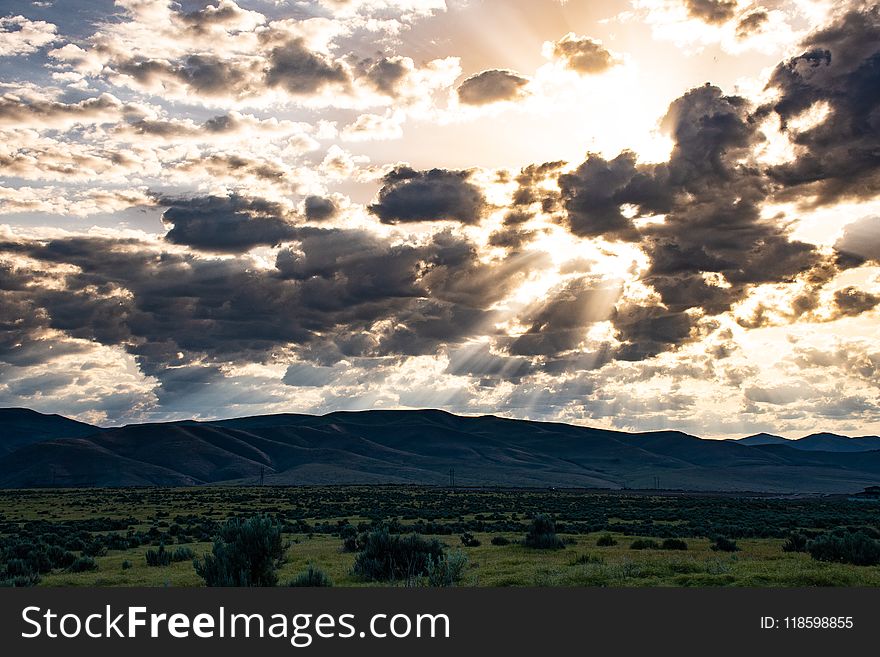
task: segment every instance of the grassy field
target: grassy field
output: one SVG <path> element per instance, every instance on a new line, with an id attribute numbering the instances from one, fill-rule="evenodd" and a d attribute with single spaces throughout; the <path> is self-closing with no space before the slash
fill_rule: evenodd
<path id="1" fill-rule="evenodd" d="M 159 568 L 147 566 L 144 553 L 162 543 L 169 549 L 187 545 L 199 556 L 209 551 L 217 524 L 232 516 L 270 513 L 283 524 L 287 548 L 279 579 L 282 584 L 312 563 L 327 573 L 336 586 L 371 586 L 352 575 L 353 553 L 342 551 L 340 528 L 349 524 L 365 530 L 380 521 L 401 534 L 415 530 L 462 552 L 469 558 L 460 586 L 880 586 L 880 567 L 816 561 L 807 553 L 782 551 L 787 533 L 800 530 L 812 536 L 843 526 L 876 533 L 880 519 L 877 505 L 840 499 L 781 499 L 564 491 L 451 491 L 421 488 L 326 487 L 322 488 L 256 488 L 11 491 L 0 491 L 0 534 L 7 540 L 62 543 L 76 554 L 92 553 L 98 569 L 80 573 L 57 567 L 41 575 L 40 586 L 201 586 L 190 559 Z M 554 516 L 565 549 L 539 550 L 525 547 L 521 541 L 535 512 Z M 634 539 L 678 537 L 686 541 L 688 550 L 630 549 Z M 712 539 L 720 534 L 737 541 L 738 552 L 712 551 Z M 459 536 L 470 532 L 482 545 L 464 548 Z M 610 534 L 617 544 L 600 548 L 598 537 Z M 508 545 L 492 545 L 492 538 L 502 536 L 510 541 Z"/>

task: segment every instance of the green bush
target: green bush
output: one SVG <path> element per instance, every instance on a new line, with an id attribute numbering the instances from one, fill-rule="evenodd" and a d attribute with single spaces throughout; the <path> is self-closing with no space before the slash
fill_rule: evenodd
<path id="1" fill-rule="evenodd" d="M 30 574 L 24 575 L 8 576 L 0 577 L 0 587 L 6 588 L 8 587 L 21 588 L 37 586 L 41 579 L 38 573 L 31 573 Z"/>
<path id="2" fill-rule="evenodd" d="M 147 566 L 154 567 L 162 567 L 170 565 L 172 561 L 172 554 L 166 550 L 164 545 L 160 544 L 158 550 L 149 549 L 145 554 L 145 558 Z"/>
<path id="3" fill-rule="evenodd" d="M 736 542 L 723 536 L 718 536 L 710 547 L 712 551 L 731 552 L 735 552 L 740 550 Z"/>
<path id="4" fill-rule="evenodd" d="M 124 560 L 121 565 L 122 570 L 127 570 L 131 568 L 132 568 L 132 562 L 128 560 Z"/>
<path id="5" fill-rule="evenodd" d="M 860 566 L 872 566 L 880 563 L 880 543 L 862 531 L 842 534 L 830 533 L 821 535 L 809 542 L 808 549 L 813 559 L 820 561 L 852 564 Z"/>
<path id="6" fill-rule="evenodd" d="M 74 561 L 68 568 L 68 571 L 73 573 L 88 572 L 98 570 L 98 566 L 93 557 L 87 556 L 81 556 Z"/>
<path id="7" fill-rule="evenodd" d="M 174 562 L 178 562 L 191 561 L 196 557 L 194 552 L 190 547 L 182 546 L 175 549 L 171 556 L 171 560 Z"/>
<path id="8" fill-rule="evenodd" d="M 468 557 L 459 550 L 444 554 L 436 561 L 433 556 L 429 557 L 426 569 L 428 585 L 432 587 L 447 587 L 453 585 L 462 579 L 464 571 L 468 563 Z"/>
<path id="9" fill-rule="evenodd" d="M 661 545 L 661 549 L 666 550 L 681 550 L 683 551 L 688 550 L 688 544 L 684 540 L 675 538 L 668 538 L 664 539 Z"/>
<path id="10" fill-rule="evenodd" d="M 353 568 L 354 574 L 363 579 L 373 581 L 411 581 L 415 578 L 427 575 L 428 563 L 432 561 L 438 564 L 443 555 L 443 546 L 436 539 L 428 540 L 417 534 L 406 535 L 390 534 L 387 528 L 383 527 L 372 531 L 364 537 L 364 545 L 356 557 Z"/>
<path id="11" fill-rule="evenodd" d="M 629 549 L 636 550 L 655 549 L 659 549 L 660 545 L 655 540 L 651 539 L 637 539 L 632 542 Z"/>
<path id="12" fill-rule="evenodd" d="M 491 544 L 497 546 L 505 546 L 510 544 L 510 540 L 503 536 L 496 536 L 491 539 Z"/>
<path id="13" fill-rule="evenodd" d="M 547 515 L 541 514 L 534 517 L 523 543 L 528 547 L 538 549 L 560 549 L 564 548 L 564 543 L 556 534 L 555 522 Z"/>
<path id="14" fill-rule="evenodd" d="M 596 544 L 599 547 L 609 547 L 617 545 L 618 543 L 611 535 L 606 533 L 601 536 L 597 539 Z"/>
<path id="15" fill-rule="evenodd" d="M 56 545 L 49 545 L 46 549 L 46 554 L 50 563 L 53 568 L 68 568 L 76 559 L 76 555 L 69 551 L 63 549 Z"/>
<path id="16" fill-rule="evenodd" d="M 281 526 L 269 517 L 260 515 L 245 520 L 237 518 L 229 519 L 220 529 L 219 535 L 213 543 L 212 553 L 204 555 L 203 559 L 194 559 L 193 563 L 197 574 L 204 579 L 207 586 L 231 586 L 248 587 L 275 586 L 277 582 L 277 569 L 284 555 L 284 546 L 282 540 Z"/>
<path id="17" fill-rule="evenodd" d="M 792 533 L 782 545 L 782 550 L 785 552 L 807 552 L 809 540 L 803 534 L 797 533 Z"/>
<path id="18" fill-rule="evenodd" d="M 477 539 L 469 532 L 464 532 L 460 537 L 461 542 L 463 546 L 468 547 L 479 547 L 482 543 Z"/>
<path id="19" fill-rule="evenodd" d="M 346 524 L 338 531 L 343 542 L 342 547 L 342 552 L 358 552 L 362 547 L 362 542 L 360 539 L 356 528 L 350 524 Z"/>
<path id="20" fill-rule="evenodd" d="M 326 573 L 310 564 L 306 570 L 298 574 L 289 582 L 287 586 L 292 587 L 332 587 L 333 583 Z"/>
<path id="21" fill-rule="evenodd" d="M 38 574 L 31 563 L 24 559 L 18 558 L 13 558 L 8 560 L 5 566 L 5 575 L 8 577 L 12 577 L 25 576 L 33 574 Z"/>

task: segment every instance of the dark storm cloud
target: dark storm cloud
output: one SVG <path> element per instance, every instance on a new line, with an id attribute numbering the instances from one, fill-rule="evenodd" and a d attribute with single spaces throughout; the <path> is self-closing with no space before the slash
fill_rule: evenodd
<path id="1" fill-rule="evenodd" d="M 162 385 L 157 392 L 159 404 L 169 401 L 180 395 L 192 395 L 209 389 L 211 385 L 223 379 L 224 375 L 220 367 L 212 366 L 191 365 L 179 367 L 165 368 L 159 373 Z"/>
<path id="2" fill-rule="evenodd" d="M 353 65 L 359 77 L 364 79 L 374 88 L 382 94 L 392 97 L 397 97 L 398 85 L 405 80 L 410 70 L 402 57 L 396 56 L 394 57 L 382 57 L 378 59 L 366 59 L 355 61 Z"/>
<path id="3" fill-rule="evenodd" d="M 671 312 L 659 306 L 644 306 L 633 304 L 628 304 L 619 309 L 614 319 L 618 339 L 624 343 L 616 352 L 615 357 L 621 360 L 637 361 L 654 356 L 661 352 L 669 350 L 686 341 L 691 337 L 692 327 L 692 319 L 683 312 Z"/>
<path id="4" fill-rule="evenodd" d="M 616 62 L 614 56 L 604 47 L 600 41 L 584 36 L 579 36 L 574 33 L 570 33 L 553 43 L 552 54 L 554 58 L 564 62 L 568 68 L 582 74 L 595 74 L 603 72 L 614 66 Z"/>
<path id="5" fill-rule="evenodd" d="M 141 119 L 130 123 L 126 126 L 120 126 L 116 128 L 121 132 L 126 129 L 131 131 L 138 135 L 147 135 L 161 137 L 166 139 L 192 136 L 198 134 L 198 130 L 180 122 L 163 120 L 147 119 Z"/>
<path id="6" fill-rule="evenodd" d="M 530 82 L 527 78 L 513 71 L 498 69 L 491 69 L 473 75 L 464 80 L 457 90 L 459 99 L 462 103 L 472 105 L 483 105 L 501 101 L 515 100 L 521 98 L 525 92 L 524 87 Z"/>
<path id="7" fill-rule="evenodd" d="M 683 0 L 688 12 L 692 17 L 697 18 L 705 22 L 714 24 L 723 23 L 733 18 L 736 13 L 738 3 L 734 0 Z"/>
<path id="8" fill-rule="evenodd" d="M 771 168 L 773 178 L 788 187 L 795 196 L 814 195 L 817 203 L 831 203 L 841 198 L 871 198 L 880 191 L 880 6 L 861 7 L 844 13 L 833 24 L 814 33 L 804 41 L 805 53 L 778 65 L 768 85 L 779 91 L 779 98 L 761 111 L 777 113 L 785 129 L 790 120 L 819 103 L 825 103 L 830 110 L 827 118 L 813 127 L 800 131 L 789 130 L 790 138 L 803 149 L 795 161 Z"/>
<path id="9" fill-rule="evenodd" d="M 269 55 L 266 82 L 270 87 L 281 87 L 292 94 L 313 94 L 332 84 L 345 85 L 349 84 L 349 76 L 341 65 L 307 49 L 301 39 L 295 39 L 273 49 Z"/>
<path id="10" fill-rule="evenodd" d="M 690 192 L 707 192 L 705 185 L 714 183 L 719 180 L 733 180 L 742 169 L 737 162 L 740 156 L 745 156 L 762 138 L 750 116 L 748 102 L 742 97 L 724 94 L 718 87 L 707 84 L 691 90 L 672 102 L 661 124 L 669 133 L 675 142 L 669 165 L 669 183 Z"/>
<path id="11" fill-rule="evenodd" d="M 128 76 L 145 85 L 175 81 L 185 85 L 190 89 L 206 96 L 246 95 L 252 91 L 259 78 L 260 72 L 255 64 L 222 60 L 210 55 L 201 55 L 193 54 L 178 62 L 170 62 L 165 60 L 137 58 L 118 62 L 113 67 L 117 72 Z"/>
<path id="12" fill-rule="evenodd" d="M 668 161 L 656 164 L 640 164 L 633 153 L 625 151 L 610 160 L 592 153 L 575 171 L 559 175 L 560 162 L 528 167 L 519 174 L 510 217 L 529 221 L 534 203 L 576 235 L 633 242 L 649 256 L 649 264 L 642 280 L 660 295 L 660 303 L 622 306 L 604 318 L 612 321 L 618 339 L 624 343 L 617 357 L 633 360 L 647 358 L 696 338 L 699 318 L 728 311 L 757 284 L 791 282 L 800 277 L 808 284 L 802 314 L 837 269 L 810 244 L 789 239 L 785 225 L 761 216 L 761 208 L 774 187 L 763 171 L 750 163 L 750 154 L 764 138 L 758 129 L 751 106 L 744 98 L 724 94 L 717 87 L 706 85 L 688 92 L 673 102 L 661 124 L 675 142 Z M 552 324 L 532 320 L 532 327 L 511 347 L 516 353 L 551 354 L 576 347 L 584 330 L 552 330 Z M 505 221 L 505 229 L 491 236 L 492 244 L 515 247 L 520 239 L 516 221 Z M 546 190 L 545 180 L 555 177 L 560 192 Z M 640 219 L 663 214 L 663 220 L 640 223 Z"/>
<path id="13" fill-rule="evenodd" d="M 226 114 L 212 117 L 199 126 L 187 122 L 176 120 L 152 119 L 140 119 L 129 123 L 126 127 L 137 134 L 150 135 L 166 138 L 171 138 L 219 135 L 233 133 L 239 130 L 243 127 L 242 121 L 236 116 L 231 114 Z"/>
<path id="14" fill-rule="evenodd" d="M 378 357 L 430 354 L 447 345 L 455 345 L 485 330 L 495 313 L 489 309 L 539 265 L 535 255 L 518 255 L 486 263 L 471 242 L 444 231 L 423 244 L 393 244 L 367 231 L 299 228 L 294 246 L 279 252 L 276 268 L 262 269 L 245 257 L 219 259 L 168 251 L 139 241 L 84 238 L 10 242 L 0 245 L 7 259 L 25 256 L 41 264 L 18 270 L 9 264 L 0 269 L 0 324 L 5 328 L 0 345 L 0 360 L 17 365 L 50 360 L 48 336 L 62 335 L 125 349 L 135 357 L 142 371 L 170 386 L 213 381 L 223 363 L 262 362 L 289 348 L 327 364 L 344 357 Z M 195 211 L 189 203 L 173 209 L 193 230 L 216 205 L 228 213 L 231 203 L 252 211 L 253 201 L 203 198 Z M 232 229 L 236 242 L 242 231 Z"/>
<path id="15" fill-rule="evenodd" d="M 667 188 L 656 180 L 651 171 L 638 171 L 634 153 L 625 151 L 609 162 L 598 155 L 589 154 L 587 160 L 572 173 L 561 175 L 558 179 L 562 202 L 566 212 L 566 226 L 574 234 L 580 236 L 603 236 L 609 239 L 636 241 L 640 238 L 631 219 L 623 215 L 621 208 L 622 204 L 636 204 L 652 209 L 665 209 L 669 202 Z"/>
<path id="16" fill-rule="evenodd" d="M 652 260 L 644 281 L 653 286 L 676 321 L 684 322 L 679 313 L 698 307 L 709 315 L 728 311 L 733 303 L 743 298 L 751 286 L 764 283 L 789 282 L 823 263 L 812 244 L 790 240 L 783 225 L 761 218 L 761 206 L 768 193 L 768 185 L 760 171 L 741 161 L 762 138 L 751 118 L 750 108 L 742 98 L 724 95 L 715 87 L 705 86 L 691 91 L 672 103 L 664 124 L 676 141 L 669 162 L 654 172 L 675 193 L 664 223 L 650 224 L 643 229 L 643 246 Z M 725 285 L 717 285 L 705 279 L 706 272 L 722 275 Z"/>
<path id="17" fill-rule="evenodd" d="M 522 320 L 530 325 L 526 332 L 512 340 L 508 349 L 512 354 L 552 356 L 575 349 L 584 340 L 587 327 L 594 323 L 610 319 L 614 314 L 614 307 L 621 294 L 621 286 L 610 281 L 594 280 L 588 276 L 569 281 L 552 292 L 541 306 Z"/>
<path id="18" fill-rule="evenodd" d="M 469 181 L 470 172 L 435 169 L 427 171 L 417 171 L 407 167 L 400 167 L 383 176 L 383 186 L 378 193 L 378 201 L 368 207 L 382 222 L 389 224 L 415 222 L 452 220 L 467 224 L 474 224 L 480 221 L 486 202 L 480 189 Z"/>
<path id="19" fill-rule="evenodd" d="M 559 170 L 567 164 L 563 161 L 555 161 L 536 165 L 530 165 L 522 169 L 515 178 L 518 185 L 512 199 L 515 207 L 524 208 L 535 203 L 540 203 L 543 211 L 549 213 L 555 211 L 560 200 L 560 193 L 549 190 L 540 184 L 557 177 Z M 532 217 L 523 209 L 516 209 L 507 215 L 507 223 L 522 223 Z M 515 219 L 514 213 L 523 219 L 519 222 Z M 507 182 L 505 179 L 500 182 Z"/>
<path id="20" fill-rule="evenodd" d="M 520 283 L 525 275 L 539 265 L 538 256 L 519 254 L 491 263 L 480 262 L 476 246 L 447 232 L 439 233 L 424 245 L 392 245 L 370 233 L 358 231 L 303 229 L 298 248 L 284 250 L 278 255 L 277 268 L 281 277 L 297 281 L 301 307 L 320 311 L 319 324 L 307 326 L 323 335 L 312 343 L 331 342 L 317 349 L 323 364 L 331 364 L 340 358 L 358 356 L 418 355 L 434 353 L 443 344 L 455 344 L 484 330 L 493 313 L 488 309 Z M 380 331 L 375 328 L 374 322 L 390 320 Z M 335 319 L 328 327 L 329 316 Z"/>
<path id="21" fill-rule="evenodd" d="M 190 198 L 157 198 L 157 204 L 171 206 L 162 214 L 162 222 L 171 227 L 164 237 L 167 241 L 203 250 L 230 252 L 241 252 L 260 245 L 274 245 L 294 238 L 296 231 L 285 210 L 276 203 L 233 195 L 226 197 L 213 196 Z"/>
<path id="22" fill-rule="evenodd" d="M 434 353 L 442 344 L 454 344 L 482 331 L 493 314 L 487 309 L 510 292 L 538 264 L 536 255 L 515 255 L 494 263 L 481 263 L 474 244 L 448 233 L 440 233 L 423 245 L 393 245 L 367 232 L 311 229 L 303 229 L 299 248 L 284 250 L 278 256 L 277 268 L 281 276 L 297 281 L 302 306 L 321 311 L 324 326 L 309 327 L 322 333 L 322 340 L 330 339 L 332 344 L 320 348 L 324 364 L 329 364 L 343 357 L 360 356 L 417 355 Z M 392 320 L 383 330 L 369 329 L 375 322 L 384 319 Z M 328 314 L 335 318 L 334 326 L 326 326 Z"/>
<path id="23" fill-rule="evenodd" d="M 250 176 L 273 183 L 282 184 L 287 175 L 287 170 L 277 163 L 263 159 L 244 156 L 233 153 L 215 153 L 210 155 L 186 160 L 175 166 L 180 171 L 193 171 L 199 173 L 205 173 L 216 178 L 232 178 L 237 181 L 246 176 Z"/>
<path id="24" fill-rule="evenodd" d="M 334 217 L 338 212 L 338 208 L 332 199 L 318 196 L 311 195 L 305 198 L 304 203 L 304 212 L 307 219 L 311 221 L 325 221 Z"/>
<path id="25" fill-rule="evenodd" d="M 518 209 L 513 209 L 505 214 L 500 228 L 488 236 L 488 245 L 511 250 L 519 250 L 534 239 L 538 235 L 538 231 L 526 229 L 522 226 L 534 218 L 533 213 Z"/>
<path id="26" fill-rule="evenodd" d="M 420 296 L 423 292 L 417 283 L 418 263 L 431 251 L 409 245 L 393 246 L 367 231 L 303 228 L 300 233 L 297 244 L 293 247 L 282 250 L 277 256 L 276 265 L 279 277 L 299 282 L 300 296 L 309 307 L 342 313 L 349 312 L 352 319 L 366 310 L 360 305 L 380 301 L 387 303 L 394 299 L 404 300 Z M 363 319 L 374 319 L 369 308 Z"/>
<path id="27" fill-rule="evenodd" d="M 766 25 L 769 20 L 769 15 L 764 8 L 760 7 L 744 15 L 737 24 L 736 33 L 737 38 L 742 39 L 746 38 L 751 35 L 760 32 Z"/>
<path id="28" fill-rule="evenodd" d="M 694 338 L 693 329 L 701 314 L 714 315 L 727 311 L 757 284 L 791 282 L 828 266 L 812 245 L 792 240 L 778 221 L 761 218 L 761 208 L 772 187 L 762 171 L 748 163 L 749 154 L 762 139 L 746 99 L 723 94 L 719 88 L 709 85 L 690 90 L 671 104 L 662 124 L 675 142 L 667 163 L 640 165 L 632 153 L 623 152 L 611 161 L 592 154 L 574 172 L 558 177 L 564 211 L 560 220 L 576 235 L 637 242 L 651 260 L 642 280 L 659 294 L 662 304 L 624 307 L 612 318 L 619 340 L 625 343 L 618 357 L 631 360 L 649 357 Z M 656 214 L 666 215 L 664 221 L 637 226 L 635 219 Z M 815 293 L 827 279 L 815 283 Z M 632 206 L 625 215 L 623 205 Z"/>
<path id="29" fill-rule="evenodd" d="M 835 317 L 852 316 L 857 316 L 865 312 L 872 310 L 880 304 L 880 296 L 863 291 L 851 286 L 846 288 L 839 290 L 834 293 Z"/>
<path id="30" fill-rule="evenodd" d="M 67 103 L 51 100 L 37 100 L 27 101 L 7 95 L 0 97 L 0 125 L 21 125 L 26 128 L 40 125 L 50 128 L 60 128 L 73 123 L 110 122 L 118 120 L 124 113 L 132 109 L 110 94 L 103 94 L 97 97 L 90 98 L 74 103 Z"/>
<path id="31" fill-rule="evenodd" d="M 490 246 L 514 250 L 517 250 L 532 241 L 537 234 L 536 231 L 524 230 L 504 226 L 503 228 L 491 234 L 488 239 L 488 243 Z"/>

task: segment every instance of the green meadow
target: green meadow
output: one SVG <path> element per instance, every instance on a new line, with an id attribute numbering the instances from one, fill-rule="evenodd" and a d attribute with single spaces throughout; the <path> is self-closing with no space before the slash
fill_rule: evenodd
<path id="1" fill-rule="evenodd" d="M 344 550 L 344 537 L 384 526 L 394 535 L 418 534 L 442 542 L 446 553 L 460 553 L 467 558 L 456 586 L 626 587 L 641 586 L 880 586 L 880 566 L 817 560 L 809 552 L 783 550 L 792 533 L 810 540 L 835 533 L 879 539 L 877 505 L 845 498 L 780 498 L 586 491 L 462 490 L 397 487 L 306 487 L 298 488 L 240 488 L 21 490 L 0 492 L 0 529 L 7 561 L 47 551 L 58 561 L 45 565 L 33 584 L 44 586 L 203 586 L 190 558 L 160 566 L 148 566 L 146 556 L 149 550 L 188 548 L 198 557 L 210 552 L 217 529 L 227 518 L 269 514 L 282 528 L 285 552 L 277 574 L 282 585 L 311 565 L 323 571 L 336 586 L 423 585 L 418 579 L 392 582 L 367 581 L 353 573 L 356 552 Z M 532 518 L 539 514 L 554 519 L 559 549 L 538 549 L 524 545 Z M 668 538 L 683 541 L 687 549 L 661 549 Z M 732 552 L 718 549 L 719 537 L 734 545 Z M 86 568 L 68 563 L 73 557 L 85 559 Z"/>

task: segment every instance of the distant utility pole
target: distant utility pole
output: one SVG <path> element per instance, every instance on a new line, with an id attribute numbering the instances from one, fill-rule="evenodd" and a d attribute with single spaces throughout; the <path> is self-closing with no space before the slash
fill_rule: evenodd
<path id="1" fill-rule="evenodd" d="M 455 470 L 454 468 L 450 468 L 448 472 L 450 484 L 450 487 L 453 488 L 455 487 Z"/>
<path id="2" fill-rule="evenodd" d="M 262 487 L 264 484 L 264 478 L 265 470 L 264 466 L 261 466 L 260 477 L 260 486 Z"/>

